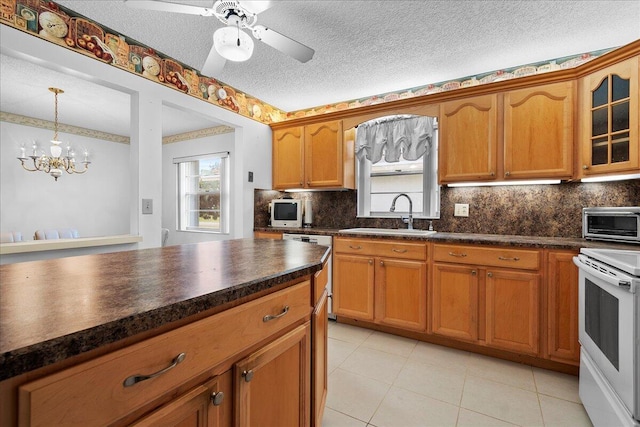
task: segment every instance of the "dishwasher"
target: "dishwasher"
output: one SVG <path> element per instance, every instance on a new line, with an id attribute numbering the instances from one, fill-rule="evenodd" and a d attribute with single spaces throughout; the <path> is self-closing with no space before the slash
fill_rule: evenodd
<path id="1" fill-rule="evenodd" d="M 332 244 L 332 237 L 325 235 L 301 234 L 287 233 L 283 233 L 283 240 L 293 240 L 313 244 L 325 246 L 331 248 Z M 328 282 L 327 286 L 328 292 L 328 315 L 329 319 L 335 320 L 336 318 L 332 311 L 332 259 L 331 252 L 327 263 L 328 273 Z"/>

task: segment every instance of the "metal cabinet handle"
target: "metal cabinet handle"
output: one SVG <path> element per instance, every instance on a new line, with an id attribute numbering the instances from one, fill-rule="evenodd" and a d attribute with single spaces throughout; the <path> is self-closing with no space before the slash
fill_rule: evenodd
<path id="1" fill-rule="evenodd" d="M 518 257 L 511 257 L 513 258 L 499 256 L 498 259 L 502 261 L 518 261 L 521 259 Z"/>
<path id="2" fill-rule="evenodd" d="M 384 261 L 380 261 L 380 265 L 383 266 L 384 266 Z"/>
<path id="3" fill-rule="evenodd" d="M 506 177 L 510 176 L 510 172 L 508 171 L 506 171 L 505 174 Z"/>
<path id="4" fill-rule="evenodd" d="M 219 406 L 223 403 L 224 399 L 224 392 L 213 392 L 210 397 L 211 403 L 215 406 Z"/>
<path id="5" fill-rule="evenodd" d="M 448 253 L 450 256 L 459 257 L 465 257 L 468 255 L 464 253 L 456 253 L 450 252 Z"/>
<path id="6" fill-rule="evenodd" d="M 584 170 L 588 170 L 589 167 L 587 165 L 583 165 L 582 168 Z"/>
<path id="7" fill-rule="evenodd" d="M 276 315 L 267 315 L 263 317 L 263 322 L 267 322 L 272 320 L 277 319 L 282 317 L 288 313 L 290 307 L 289 306 L 285 306 L 280 314 Z"/>
<path id="8" fill-rule="evenodd" d="M 307 185 L 310 186 L 311 184 L 311 182 L 309 181 L 307 181 Z"/>
<path id="9" fill-rule="evenodd" d="M 477 274 L 476 270 L 472 270 L 471 273 L 471 275 L 475 276 Z"/>
<path id="10" fill-rule="evenodd" d="M 252 379 L 254 375 L 254 374 L 253 370 L 246 370 L 242 372 L 242 377 L 243 377 L 245 382 L 250 382 Z"/>
<path id="11" fill-rule="evenodd" d="M 373 260 L 371 259 L 369 259 L 368 262 L 370 265 L 373 264 Z"/>
<path id="12" fill-rule="evenodd" d="M 406 253 L 407 251 L 407 249 L 398 249 L 392 248 L 392 251 L 398 253 Z"/>
<path id="13" fill-rule="evenodd" d="M 486 275 L 489 277 L 493 277 L 493 273 L 490 272 Z"/>
<path id="14" fill-rule="evenodd" d="M 355 246 L 349 245 L 350 250 L 351 249 L 358 250 L 362 249 L 362 247 L 358 245 L 359 246 Z"/>
<path id="15" fill-rule="evenodd" d="M 152 374 L 146 375 L 141 375 L 139 374 L 130 376 L 123 381 L 123 387 L 129 387 L 146 380 L 155 378 L 167 372 L 172 369 L 185 360 L 186 356 L 186 353 L 180 353 L 173 359 L 171 364 L 167 367 L 159 371 Z"/>
<path id="16" fill-rule="evenodd" d="M 491 171 L 490 174 L 490 176 L 493 176 L 491 177 L 495 176 L 495 172 Z"/>
<path id="17" fill-rule="evenodd" d="M 299 184 L 302 188 L 303 185 L 303 181 L 300 181 Z"/>

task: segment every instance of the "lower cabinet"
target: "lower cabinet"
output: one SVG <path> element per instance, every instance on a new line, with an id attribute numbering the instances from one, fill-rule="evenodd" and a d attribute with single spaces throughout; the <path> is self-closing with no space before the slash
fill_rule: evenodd
<path id="1" fill-rule="evenodd" d="M 479 332 L 478 327 L 478 275 L 476 267 L 454 265 L 435 263 L 433 269 L 433 278 L 431 288 L 431 326 L 433 334 L 471 341 L 477 341 Z"/>
<path id="2" fill-rule="evenodd" d="M 316 305 L 311 319 L 312 327 L 312 356 L 311 360 L 312 366 L 312 386 L 311 390 L 312 412 L 312 425 L 319 427 L 322 425 L 322 421 L 328 390 L 328 302 L 328 292 L 326 288 Z"/>
<path id="3" fill-rule="evenodd" d="M 236 426 L 310 426 L 310 389 L 309 385 L 310 371 L 310 325 L 308 323 L 295 329 L 234 365 L 235 410 Z"/>
<path id="4" fill-rule="evenodd" d="M 230 370 L 223 374 L 204 384 L 193 389 L 133 424 L 136 427 L 170 426 L 181 427 L 232 427 L 232 421 L 233 398 L 232 391 L 232 374 Z"/>
<path id="5" fill-rule="evenodd" d="M 415 331 L 426 332 L 427 320 L 427 284 L 426 243 L 411 243 L 398 241 L 336 238 L 334 242 L 333 287 L 334 311 L 337 315 Z"/>
<path id="6" fill-rule="evenodd" d="M 316 418 L 321 418 L 325 397 L 320 397 L 313 410 L 311 406 L 312 383 L 316 393 L 326 393 L 327 307 L 327 294 L 324 290 L 315 310 L 311 288 L 317 279 L 313 278 L 186 325 L 46 376 L 18 385 L 15 391 L 18 401 L 18 424 L 22 426 L 47 426 L 54 425 L 77 426 L 97 425 L 178 426 L 310 426 L 312 421 L 312 410 Z M 311 372 L 312 353 L 314 357 L 314 373 Z M 314 326 L 314 341 L 311 334 L 312 322 Z M 202 383 L 197 386 L 196 378 L 202 378 Z M 212 378 L 213 372 L 225 372 Z M 317 278 L 327 277 L 318 273 Z M 324 289 L 326 279 L 320 286 Z"/>

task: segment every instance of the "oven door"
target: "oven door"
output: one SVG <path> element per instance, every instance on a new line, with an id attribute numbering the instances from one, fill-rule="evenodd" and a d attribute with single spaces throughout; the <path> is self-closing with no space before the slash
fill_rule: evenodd
<path id="1" fill-rule="evenodd" d="M 619 286 L 617 280 L 589 267 L 584 266 L 576 260 L 579 267 L 579 341 L 594 363 L 596 368 L 606 380 L 630 413 L 636 419 L 640 418 L 638 400 L 636 393 L 638 369 L 634 364 L 636 337 L 635 324 L 638 320 L 634 311 L 634 302 L 635 296 L 627 287 Z"/>

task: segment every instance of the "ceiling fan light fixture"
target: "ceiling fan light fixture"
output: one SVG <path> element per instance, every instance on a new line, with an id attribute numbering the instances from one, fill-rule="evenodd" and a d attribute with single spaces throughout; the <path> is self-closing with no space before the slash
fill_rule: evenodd
<path id="1" fill-rule="evenodd" d="M 246 61 L 252 56 L 254 45 L 252 38 L 245 32 L 237 28 L 231 26 L 227 26 L 219 29 L 214 32 L 213 39 L 214 47 L 219 54 L 227 60 L 238 62 Z"/>

